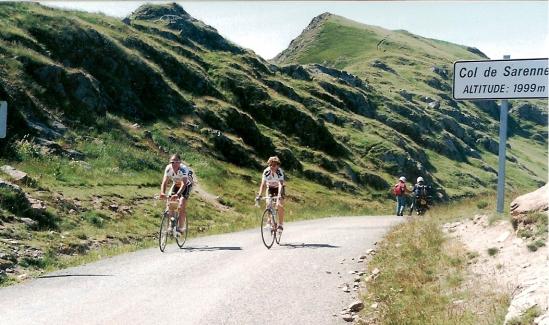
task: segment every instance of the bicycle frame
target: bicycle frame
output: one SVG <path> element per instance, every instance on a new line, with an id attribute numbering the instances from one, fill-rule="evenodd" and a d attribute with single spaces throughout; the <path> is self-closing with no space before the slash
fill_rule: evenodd
<path id="1" fill-rule="evenodd" d="M 266 197 L 266 209 L 269 209 L 274 217 L 277 217 L 277 210 L 276 206 L 279 198 L 270 196 L 268 197 Z"/>
<path id="2" fill-rule="evenodd" d="M 166 210 L 171 214 L 170 219 L 170 225 L 172 229 L 172 236 L 176 238 L 177 232 L 176 227 L 178 226 L 178 222 L 180 217 L 178 209 L 179 209 L 179 202 L 178 200 L 174 200 L 170 197 L 167 197 L 166 202 Z"/>
<path id="3" fill-rule="evenodd" d="M 267 197 L 259 197 L 260 200 L 264 200 L 266 201 L 266 205 L 265 210 L 269 210 L 272 216 L 276 219 L 278 215 L 277 207 L 276 207 L 278 200 L 278 198 L 277 197 L 269 196 Z"/>

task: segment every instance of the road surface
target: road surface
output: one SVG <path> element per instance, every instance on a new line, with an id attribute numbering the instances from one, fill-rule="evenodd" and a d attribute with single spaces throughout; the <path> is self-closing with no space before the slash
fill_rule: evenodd
<path id="1" fill-rule="evenodd" d="M 100 261 L 51 273 L 15 286 L 0 289 L 0 324 L 250 324 L 345 324 L 339 312 L 357 298 L 357 292 L 345 293 L 339 286 L 345 283 L 353 284 L 354 275 L 348 272 L 364 270 L 366 265 L 358 262 L 358 257 L 374 246 L 391 227 L 403 219 L 396 217 L 343 217 L 286 223 L 281 245 L 268 250 L 262 245 L 259 229 L 198 238 L 189 240 L 183 250 L 170 244 L 164 253 L 154 248 L 105 259 Z"/>

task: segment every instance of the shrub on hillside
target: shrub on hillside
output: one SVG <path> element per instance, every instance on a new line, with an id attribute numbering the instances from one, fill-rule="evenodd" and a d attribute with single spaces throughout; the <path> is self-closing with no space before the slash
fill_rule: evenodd
<path id="1" fill-rule="evenodd" d="M 485 201 L 479 201 L 477 204 L 477 208 L 479 209 L 483 209 L 487 207 L 488 205 L 489 204 Z"/>
<path id="2" fill-rule="evenodd" d="M 85 220 L 94 226 L 98 228 L 102 228 L 107 217 L 107 216 L 99 212 L 93 211 L 85 211 L 81 216 L 82 219 Z"/>

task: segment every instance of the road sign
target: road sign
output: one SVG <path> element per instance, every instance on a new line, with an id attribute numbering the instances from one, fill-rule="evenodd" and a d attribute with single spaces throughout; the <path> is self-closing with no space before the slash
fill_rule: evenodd
<path id="1" fill-rule="evenodd" d="M 1 101 L 0 104 L 0 138 L 5 138 L 6 136 L 7 122 L 7 102 L 3 101 Z"/>
<path id="2" fill-rule="evenodd" d="M 537 58 L 535 59 L 497 60 L 471 61 L 456 61 L 454 64 L 454 78 L 453 97 L 457 100 L 506 99 L 533 98 L 548 98 L 548 86 L 549 70 L 547 58 Z"/>

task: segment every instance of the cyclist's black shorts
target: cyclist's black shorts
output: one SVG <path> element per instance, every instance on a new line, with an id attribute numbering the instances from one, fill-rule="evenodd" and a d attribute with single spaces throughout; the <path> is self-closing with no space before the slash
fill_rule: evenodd
<path id="1" fill-rule="evenodd" d="M 190 184 L 186 186 L 186 187 L 183 191 L 183 192 L 178 195 L 179 199 L 181 197 L 183 197 L 186 199 L 188 199 L 189 198 L 192 187 L 192 184 Z M 176 186 L 172 186 L 172 188 L 170 192 L 170 195 L 174 195 L 175 194 L 179 191 L 180 187 Z"/>
<path id="2" fill-rule="evenodd" d="M 270 195 L 274 197 L 278 196 L 278 192 L 279 188 L 277 187 L 269 187 L 268 190 L 268 195 Z M 282 187 L 281 198 L 283 198 L 285 197 L 285 188 L 284 186 Z"/>

